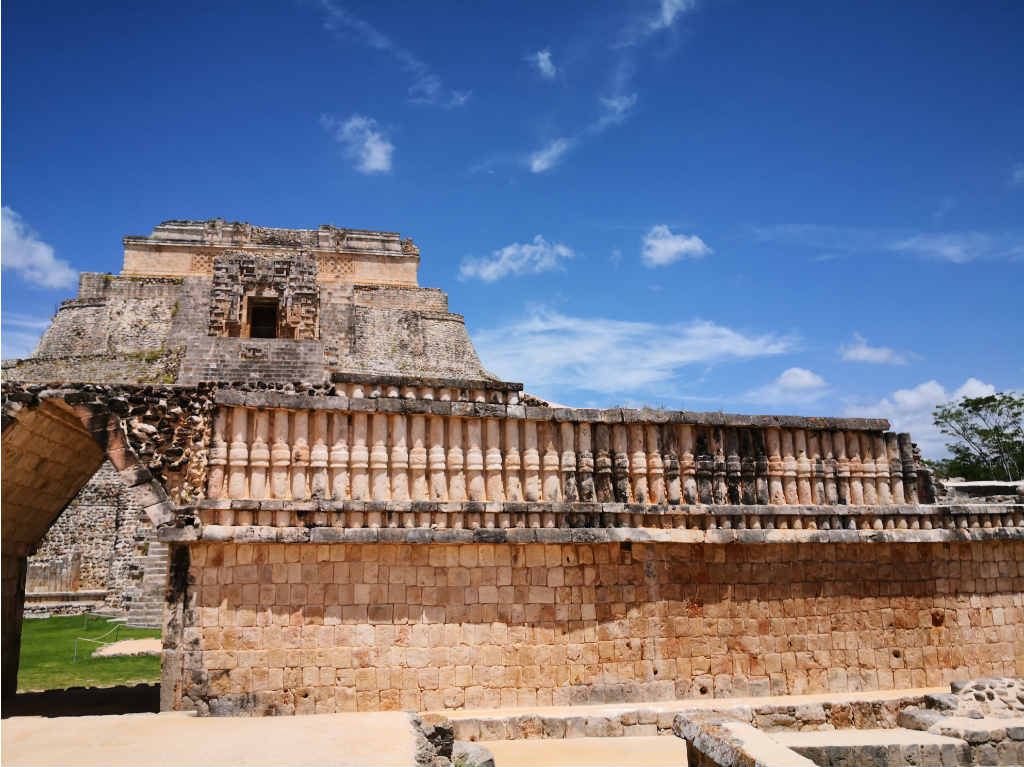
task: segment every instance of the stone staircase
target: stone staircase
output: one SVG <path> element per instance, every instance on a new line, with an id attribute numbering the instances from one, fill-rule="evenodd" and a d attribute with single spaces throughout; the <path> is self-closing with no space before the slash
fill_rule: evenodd
<path id="1" fill-rule="evenodd" d="M 148 549 L 146 554 L 136 560 L 136 566 L 141 574 L 137 587 L 128 592 L 125 612 L 126 624 L 132 627 L 162 628 L 164 594 L 166 585 L 168 562 L 168 548 L 166 544 L 157 541 L 150 530 L 147 537 Z"/>

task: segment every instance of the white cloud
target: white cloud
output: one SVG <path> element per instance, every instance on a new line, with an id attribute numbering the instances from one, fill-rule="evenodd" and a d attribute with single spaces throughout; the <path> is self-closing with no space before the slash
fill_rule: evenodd
<path id="1" fill-rule="evenodd" d="M 1011 184 L 1015 185 L 1020 185 L 1024 184 L 1024 163 L 1016 163 L 1011 170 Z"/>
<path id="2" fill-rule="evenodd" d="M 446 95 L 442 80 L 426 62 L 366 21 L 350 13 L 332 0 L 320 0 L 326 17 L 325 28 L 339 37 L 346 31 L 367 46 L 392 56 L 403 70 L 411 76 L 412 82 L 408 89 L 409 99 L 415 103 L 434 104 L 446 107 L 456 107 L 465 104 L 470 92 L 453 90 Z"/>
<path id="3" fill-rule="evenodd" d="M 554 79 L 557 75 L 557 69 L 552 60 L 552 55 L 550 49 L 545 49 L 536 52 L 527 57 L 527 60 L 534 64 L 537 68 L 541 76 L 546 79 Z"/>
<path id="4" fill-rule="evenodd" d="M 853 344 L 840 346 L 843 361 L 863 362 L 881 364 L 906 365 L 907 361 L 906 357 L 889 347 L 880 346 L 876 347 L 871 346 L 863 336 L 855 331 Z"/>
<path id="5" fill-rule="evenodd" d="M 15 313 L 5 313 L 2 317 L 2 332 L 0 336 L 2 343 L 2 359 L 27 358 L 36 347 L 42 334 L 50 324 L 50 319 Z"/>
<path id="6" fill-rule="evenodd" d="M 680 15 L 695 8 L 696 4 L 693 0 L 661 0 L 658 15 L 651 20 L 649 25 L 651 30 L 655 31 L 666 28 L 671 27 Z"/>
<path id="7" fill-rule="evenodd" d="M 575 257 L 575 251 L 561 243 L 549 243 L 540 235 L 536 235 L 531 243 L 514 243 L 492 252 L 491 257 L 465 258 L 460 264 L 459 279 L 479 279 L 489 283 L 511 275 L 530 274 L 562 269 L 562 262 Z"/>
<path id="8" fill-rule="evenodd" d="M 529 385 L 563 392 L 551 395 L 557 398 L 570 391 L 590 391 L 604 394 L 664 396 L 676 388 L 683 368 L 698 363 L 751 359 L 785 353 L 796 344 L 796 338 L 770 333 L 754 336 L 706 321 L 697 320 L 687 323 L 623 321 L 599 317 L 575 317 L 542 307 L 531 307 L 523 320 L 473 334 L 473 340 L 486 367 L 511 380 L 523 380 Z"/>
<path id="9" fill-rule="evenodd" d="M 390 171 L 392 166 L 392 157 L 395 147 L 378 127 L 375 120 L 355 113 L 342 124 L 328 116 L 321 116 L 321 123 L 326 130 L 333 133 L 335 140 L 343 145 L 346 156 L 353 160 L 358 171 L 365 174 L 386 173 Z"/>
<path id="10" fill-rule="evenodd" d="M 3 269 L 11 269 L 26 282 L 40 287 L 54 289 L 73 287 L 77 281 L 78 273 L 66 260 L 56 258 L 53 247 L 39 239 L 37 233 L 30 228 L 19 214 L 7 206 L 2 207 L 2 257 L 0 261 Z"/>
<path id="11" fill-rule="evenodd" d="M 573 145 L 574 140 L 566 138 L 558 138 L 545 147 L 532 153 L 529 158 L 529 164 L 531 172 L 536 173 L 542 173 L 552 168 Z"/>
<path id="12" fill-rule="evenodd" d="M 911 437 L 920 447 L 925 458 L 936 459 L 949 454 L 944 445 L 947 439 L 934 425 L 932 414 L 935 407 L 965 397 L 987 396 L 996 392 L 995 386 L 970 377 L 951 394 L 938 382 L 931 379 L 912 388 L 897 390 L 876 402 L 868 405 L 852 405 L 846 409 L 846 415 L 857 417 L 884 418 L 889 419 L 893 432 L 910 432 Z"/>
<path id="13" fill-rule="evenodd" d="M 695 235 L 673 234 L 667 225 L 657 225 L 652 227 L 644 237 L 642 259 L 648 267 L 664 266 L 685 258 L 700 258 L 713 252 L 700 237 Z"/>
<path id="14" fill-rule="evenodd" d="M 793 367 L 784 371 L 771 383 L 747 392 L 744 399 L 765 404 L 800 404 L 820 399 L 829 389 L 827 382 L 819 375 L 808 369 L 797 367 Z"/>

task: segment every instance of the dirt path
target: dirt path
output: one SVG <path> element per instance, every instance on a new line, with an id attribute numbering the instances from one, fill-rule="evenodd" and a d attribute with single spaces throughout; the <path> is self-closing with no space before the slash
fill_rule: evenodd
<path id="1" fill-rule="evenodd" d="M 122 640 L 106 646 L 102 646 L 92 653 L 92 657 L 119 657 L 149 655 L 160 656 L 162 647 L 160 638 L 147 638 L 143 639 L 130 639 Z"/>

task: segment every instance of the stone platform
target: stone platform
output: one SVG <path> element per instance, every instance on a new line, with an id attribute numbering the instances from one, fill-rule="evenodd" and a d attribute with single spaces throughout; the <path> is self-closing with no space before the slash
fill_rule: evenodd
<path id="1" fill-rule="evenodd" d="M 416 764 L 416 734 L 407 714 L 396 712 L 295 717 L 274 720 L 214 719 L 176 713 L 53 718 L 17 717 L 2 721 L 2 761 L 4 765 L 67 765 L 75 767 L 185 765 L 393 765 L 405 767 Z"/>

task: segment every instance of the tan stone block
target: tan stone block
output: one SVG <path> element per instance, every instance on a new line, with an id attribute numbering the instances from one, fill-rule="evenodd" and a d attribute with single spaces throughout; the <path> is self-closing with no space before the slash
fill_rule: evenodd
<path id="1" fill-rule="evenodd" d="M 247 668 L 240 668 L 236 667 L 228 672 L 230 679 L 231 693 L 243 693 L 247 692 L 251 689 L 252 679 L 251 669 Z"/>
<path id="2" fill-rule="evenodd" d="M 543 544 L 528 544 L 524 547 L 525 551 L 525 560 L 523 563 L 527 568 L 538 567 L 544 567 L 546 562 L 545 548 Z"/>
<path id="3" fill-rule="evenodd" d="M 399 702 L 401 710 L 412 710 L 414 711 L 423 710 L 421 693 L 417 690 L 413 691 L 402 689 L 399 695 Z"/>
<path id="4" fill-rule="evenodd" d="M 357 691 L 377 690 L 376 677 L 376 673 L 375 669 L 369 668 L 361 668 L 356 669 L 355 680 L 355 687 Z"/>

